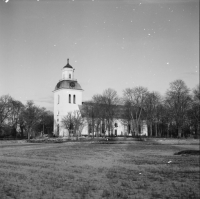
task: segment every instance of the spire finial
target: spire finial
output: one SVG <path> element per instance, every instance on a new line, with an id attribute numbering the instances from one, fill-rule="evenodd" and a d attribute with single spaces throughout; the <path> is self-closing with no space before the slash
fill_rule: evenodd
<path id="1" fill-rule="evenodd" d="M 69 64 L 69 57 L 67 60 L 67 64 Z"/>

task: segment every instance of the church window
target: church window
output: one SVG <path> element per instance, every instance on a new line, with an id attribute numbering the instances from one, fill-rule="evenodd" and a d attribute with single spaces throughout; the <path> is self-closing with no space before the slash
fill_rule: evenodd
<path id="1" fill-rule="evenodd" d="M 115 123 L 115 127 L 118 127 L 118 125 L 119 124 Z"/>
<path id="2" fill-rule="evenodd" d="M 128 124 L 128 134 L 132 133 L 131 132 L 131 126 L 132 125 Z"/>
<path id="3" fill-rule="evenodd" d="M 105 125 L 106 124 L 102 123 L 102 133 L 105 133 L 106 129 L 105 131 Z"/>
<path id="4" fill-rule="evenodd" d="M 117 129 L 115 129 L 115 136 L 117 136 Z"/>
<path id="5" fill-rule="evenodd" d="M 69 103 L 71 103 L 71 95 L 69 93 Z"/>
<path id="6" fill-rule="evenodd" d="M 69 79 L 71 79 L 71 74 L 69 74 Z"/>
<path id="7" fill-rule="evenodd" d="M 58 105 L 60 102 L 60 96 L 58 94 Z"/>
<path id="8" fill-rule="evenodd" d="M 88 132 L 90 136 L 92 133 L 92 124 L 88 124 Z"/>
<path id="9" fill-rule="evenodd" d="M 76 97 L 77 96 L 73 95 L 73 102 L 75 105 L 76 101 Z"/>
<path id="10" fill-rule="evenodd" d="M 57 124 L 57 132 L 59 135 L 59 124 Z"/>

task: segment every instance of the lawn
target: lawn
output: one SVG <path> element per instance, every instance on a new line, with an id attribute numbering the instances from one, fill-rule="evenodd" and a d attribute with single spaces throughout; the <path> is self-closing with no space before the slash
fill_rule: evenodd
<path id="1" fill-rule="evenodd" d="M 54 199 L 65 198 L 63 199 L 84 198 L 139 198 L 143 199 L 148 198 L 179 198 L 183 199 L 196 198 L 200 198 L 199 188 L 200 182 L 199 159 L 199 155 L 173 155 L 182 150 L 194 149 L 199 149 L 199 145 L 195 144 L 187 144 L 187 140 L 182 144 L 174 142 L 173 144 L 162 141 L 133 141 L 131 142 L 123 142 L 116 144 L 109 144 L 85 142 L 82 143 L 74 142 L 39 144 L 21 143 L 14 144 L 0 143 L 0 199 L 14 198 L 19 199 L 35 199 L 39 198 Z"/>

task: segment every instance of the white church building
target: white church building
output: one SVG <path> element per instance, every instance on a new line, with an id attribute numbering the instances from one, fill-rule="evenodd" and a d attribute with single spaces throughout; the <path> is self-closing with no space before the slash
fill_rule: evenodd
<path id="1" fill-rule="evenodd" d="M 69 133 L 68 130 L 63 127 L 62 122 L 63 117 L 66 116 L 69 112 L 80 111 L 81 107 L 83 103 L 82 97 L 83 93 L 83 90 L 78 82 L 74 77 L 74 70 L 75 70 L 69 63 L 69 59 L 67 59 L 67 64 L 63 67 L 62 72 L 62 77 L 57 84 L 53 92 L 54 94 L 54 135 L 65 137 L 69 137 Z M 115 136 L 131 135 L 130 132 L 129 128 L 122 123 L 119 117 L 115 119 L 115 120 L 113 128 L 113 132 L 110 133 Z M 145 122 L 144 121 L 142 126 L 140 134 L 148 136 L 147 131 L 147 126 Z M 83 135 L 88 135 L 89 133 L 89 124 L 86 124 L 81 133 Z M 105 132 L 105 135 L 108 135 L 108 132 Z M 120 109 L 120 105 L 118 108 Z"/>

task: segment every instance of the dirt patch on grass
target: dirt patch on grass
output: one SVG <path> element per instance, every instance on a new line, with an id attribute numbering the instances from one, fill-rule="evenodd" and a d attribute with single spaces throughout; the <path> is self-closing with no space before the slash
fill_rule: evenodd
<path id="1" fill-rule="evenodd" d="M 174 153 L 174 155 L 200 155 L 200 150 L 185 150 L 178 152 Z"/>

